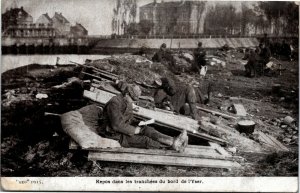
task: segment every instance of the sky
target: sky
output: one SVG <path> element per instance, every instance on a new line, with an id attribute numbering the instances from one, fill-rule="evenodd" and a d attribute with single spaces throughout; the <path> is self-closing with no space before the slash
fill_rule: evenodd
<path id="1" fill-rule="evenodd" d="M 14 1 L 18 7 L 23 6 L 26 11 L 32 16 L 35 22 L 39 16 L 47 12 L 51 18 L 55 12 L 61 12 L 71 23 L 73 25 L 77 22 L 82 24 L 89 31 L 89 35 L 109 35 L 112 33 L 111 28 L 111 22 L 113 15 L 113 9 L 116 5 L 116 0 L 1 0 L 1 12 L 4 13 L 6 9 L 11 7 Z M 149 3 L 153 2 L 153 0 L 137 0 L 138 7 Z M 239 10 L 240 3 L 234 3 Z M 180 1 L 178 0 L 163 0 L 166 1 Z M 162 0 L 157 0 L 158 3 Z"/>

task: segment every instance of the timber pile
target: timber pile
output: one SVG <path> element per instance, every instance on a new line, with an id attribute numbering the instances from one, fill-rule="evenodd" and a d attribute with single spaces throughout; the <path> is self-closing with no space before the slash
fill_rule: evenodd
<path id="1" fill-rule="evenodd" d="M 104 149 L 100 147 L 96 148 L 84 149 L 89 151 L 88 159 L 94 161 L 106 161 L 119 162 L 140 163 L 144 164 L 167 165 L 179 166 L 198 167 L 225 168 L 229 169 L 232 168 L 238 168 L 242 166 L 236 161 L 241 161 L 242 157 L 232 156 L 221 147 L 217 144 L 211 143 L 210 146 L 201 146 L 189 145 L 183 153 L 179 153 L 173 150 L 151 149 L 125 148 L 108 148 Z M 71 149 L 79 149 L 79 146 L 73 141 L 71 141 L 69 147 Z"/>

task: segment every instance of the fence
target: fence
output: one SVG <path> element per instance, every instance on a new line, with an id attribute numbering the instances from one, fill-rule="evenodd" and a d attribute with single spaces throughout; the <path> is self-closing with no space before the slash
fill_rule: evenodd
<path id="1" fill-rule="evenodd" d="M 265 36 L 263 34 L 243 35 L 233 34 L 235 35 L 214 35 L 196 34 L 194 35 L 112 35 L 108 37 L 109 36 L 103 36 L 104 38 L 102 39 L 110 39 L 108 38 L 115 39 L 193 39 L 210 38 L 208 39 L 215 38 L 261 38 Z M 298 34 L 287 34 L 283 35 L 267 34 L 267 37 L 272 38 L 297 38 L 299 37 Z"/>

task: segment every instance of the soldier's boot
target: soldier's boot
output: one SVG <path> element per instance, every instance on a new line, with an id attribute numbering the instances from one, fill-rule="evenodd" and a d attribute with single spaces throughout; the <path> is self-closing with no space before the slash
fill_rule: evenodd
<path id="1" fill-rule="evenodd" d="M 185 149 L 188 144 L 188 139 L 187 132 L 185 129 L 180 135 L 175 138 L 172 146 L 173 149 L 179 152 L 184 152 Z"/>

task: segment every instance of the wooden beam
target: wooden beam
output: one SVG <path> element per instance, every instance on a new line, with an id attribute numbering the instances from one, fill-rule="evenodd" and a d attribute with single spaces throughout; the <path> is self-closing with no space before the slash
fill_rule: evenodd
<path id="1" fill-rule="evenodd" d="M 257 131 L 258 137 L 258 139 L 266 145 L 278 151 L 288 151 L 290 150 L 286 147 L 276 139 L 272 136 L 264 133 L 260 131 L 258 133 Z"/>
<path id="2" fill-rule="evenodd" d="M 108 72 L 104 70 L 102 70 L 93 66 L 91 66 L 83 64 L 78 63 L 71 61 L 69 62 L 85 67 L 85 68 L 89 68 L 101 73 L 107 74 L 108 75 L 113 76 L 117 78 L 118 76 L 118 75 Z"/>
<path id="3" fill-rule="evenodd" d="M 247 116 L 247 113 L 243 105 L 241 104 L 233 104 L 233 108 L 235 112 L 236 115 L 241 116 Z"/>
<path id="4" fill-rule="evenodd" d="M 102 76 L 103 76 L 112 80 L 118 80 L 118 77 L 113 76 L 105 73 L 94 70 L 93 70 L 95 74 Z"/>
<path id="5" fill-rule="evenodd" d="M 227 119 L 234 119 L 234 120 L 238 119 L 237 117 L 230 115 L 215 111 L 201 107 L 197 106 L 196 108 L 202 111 L 210 113 L 214 115 L 217 115 Z"/>
<path id="6" fill-rule="evenodd" d="M 88 158 L 89 160 L 100 161 L 126 162 L 133 163 L 151 164 L 162 165 L 184 166 L 193 167 L 200 167 L 223 168 L 238 168 L 242 166 L 236 162 L 227 160 L 209 159 L 202 158 L 184 157 L 166 155 L 148 155 L 142 154 L 126 153 L 100 152 L 89 152 Z"/>
<path id="7" fill-rule="evenodd" d="M 93 77 L 94 78 L 96 78 L 102 80 L 103 80 L 103 78 L 99 76 L 94 75 L 89 73 L 83 72 L 80 73 Z"/>
<path id="8" fill-rule="evenodd" d="M 223 148 L 218 144 L 211 142 L 209 142 L 209 143 L 211 147 L 216 149 L 216 151 L 217 151 L 222 155 L 228 157 L 232 156 Z"/>

